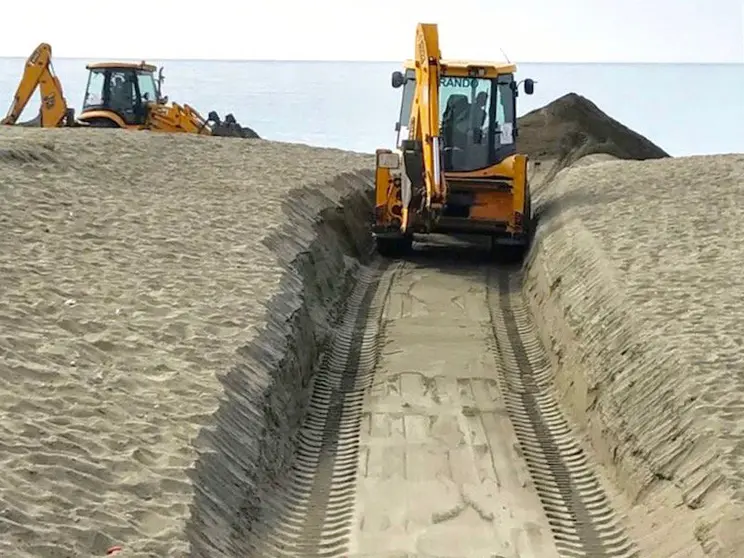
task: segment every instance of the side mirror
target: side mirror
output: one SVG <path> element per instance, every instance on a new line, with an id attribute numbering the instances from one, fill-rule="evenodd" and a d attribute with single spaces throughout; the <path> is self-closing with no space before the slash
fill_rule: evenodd
<path id="1" fill-rule="evenodd" d="M 535 82 L 532 79 L 528 78 L 524 80 L 524 90 L 527 95 L 532 95 L 534 92 L 534 86 Z"/>
<path id="2" fill-rule="evenodd" d="M 158 75 L 156 81 L 157 93 L 158 99 L 162 98 L 162 83 L 164 82 L 163 67 L 161 66 L 158 71 Z"/>
<path id="3" fill-rule="evenodd" d="M 391 81 L 392 87 L 397 89 L 404 85 L 405 81 L 403 74 L 399 71 L 394 71 L 392 74 Z"/>

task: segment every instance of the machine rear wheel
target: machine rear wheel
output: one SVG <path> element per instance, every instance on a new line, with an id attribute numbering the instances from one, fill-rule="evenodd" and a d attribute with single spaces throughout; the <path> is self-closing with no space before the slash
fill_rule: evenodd
<path id="1" fill-rule="evenodd" d="M 90 127 L 107 128 L 119 128 L 118 124 L 112 120 L 107 118 L 95 118 L 87 121 Z"/>

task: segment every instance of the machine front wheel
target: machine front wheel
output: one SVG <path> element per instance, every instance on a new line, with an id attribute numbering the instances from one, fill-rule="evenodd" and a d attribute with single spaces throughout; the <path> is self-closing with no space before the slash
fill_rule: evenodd
<path id="1" fill-rule="evenodd" d="M 491 254 L 493 258 L 500 263 L 511 265 L 522 264 L 529 250 L 530 246 L 529 241 L 521 244 L 500 244 L 495 237 L 491 237 Z"/>
<path id="2" fill-rule="evenodd" d="M 393 238 L 377 237 L 376 240 L 376 245 L 378 253 L 384 257 L 389 258 L 399 258 L 404 256 L 412 250 L 413 239 L 411 235 Z"/>

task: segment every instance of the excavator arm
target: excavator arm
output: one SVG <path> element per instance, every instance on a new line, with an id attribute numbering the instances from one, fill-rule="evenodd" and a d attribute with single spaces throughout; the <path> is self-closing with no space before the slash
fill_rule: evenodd
<path id="1" fill-rule="evenodd" d="M 174 103 L 167 105 L 156 103 L 151 103 L 148 108 L 148 117 L 144 128 L 156 131 L 194 133 L 204 135 L 213 135 L 207 121 L 193 108 L 187 104 L 181 105 Z"/>
<path id="2" fill-rule="evenodd" d="M 402 207 L 402 231 L 407 229 L 409 218 L 409 209 L 421 211 L 428 221 L 435 220 L 446 200 L 447 187 L 441 167 L 439 131 L 439 91 L 441 51 L 440 53 L 437 24 L 418 24 L 416 32 L 415 47 L 415 62 L 416 86 L 409 123 L 410 139 L 402 142 L 402 146 L 406 172 L 414 190 L 412 198 L 420 206 L 414 208 Z"/>
<path id="3" fill-rule="evenodd" d="M 33 52 L 26 62 L 24 72 L 7 115 L 1 120 L 0 124 L 15 125 L 37 87 L 39 88 L 41 96 L 41 104 L 38 125 L 42 127 L 57 127 L 63 124 L 66 119 L 71 126 L 73 117 L 64 98 L 61 83 L 54 73 L 51 61 L 51 45 L 42 42 Z"/>

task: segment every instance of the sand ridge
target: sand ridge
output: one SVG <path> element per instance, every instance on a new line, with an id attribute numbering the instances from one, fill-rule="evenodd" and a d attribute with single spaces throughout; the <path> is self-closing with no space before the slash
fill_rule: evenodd
<path id="1" fill-rule="evenodd" d="M 744 241 L 737 225 L 743 201 L 744 155 L 672 158 L 649 161 L 613 161 L 597 155 L 559 172 L 554 180 L 536 189 L 535 203 L 541 216 L 525 289 L 547 346 L 552 348 L 563 405 L 586 434 L 615 484 L 625 497 L 631 530 L 650 556 L 740 556 L 744 551 L 744 470 L 743 387 L 738 369 L 742 367 L 741 317 L 744 313 L 740 300 L 742 251 L 736 246 Z"/>
<path id="2" fill-rule="evenodd" d="M 209 487 L 220 483 L 204 467 L 193 471 L 197 447 L 213 456 L 226 451 L 212 440 L 196 437 L 218 409 L 230 370 L 245 361 L 246 345 L 262 337 L 261 328 L 273 295 L 297 278 L 287 269 L 314 240 L 318 227 L 324 227 L 324 243 L 337 250 L 315 288 L 324 298 L 312 306 L 315 337 L 322 338 L 322 322 L 355 255 L 354 240 L 329 241 L 344 230 L 344 222 L 323 225 L 322 211 L 339 214 L 350 195 L 364 210 L 370 184 L 371 157 L 341 151 L 270 142 L 103 130 L 25 130 L 0 129 L 0 358 L 0 533 L 0 555 L 24 557 L 103 555 L 110 545 L 121 544 L 127 555 L 183 556 L 190 538 L 212 541 L 217 537 L 199 534 L 202 502 L 195 498 L 191 477 Z M 297 310 L 290 305 L 272 321 L 276 339 L 287 334 L 281 320 Z M 263 346 L 279 361 L 283 347 Z M 194 518 L 188 538 L 185 526 L 193 507 Z M 235 518 L 223 517 L 211 521 L 228 523 Z"/>

